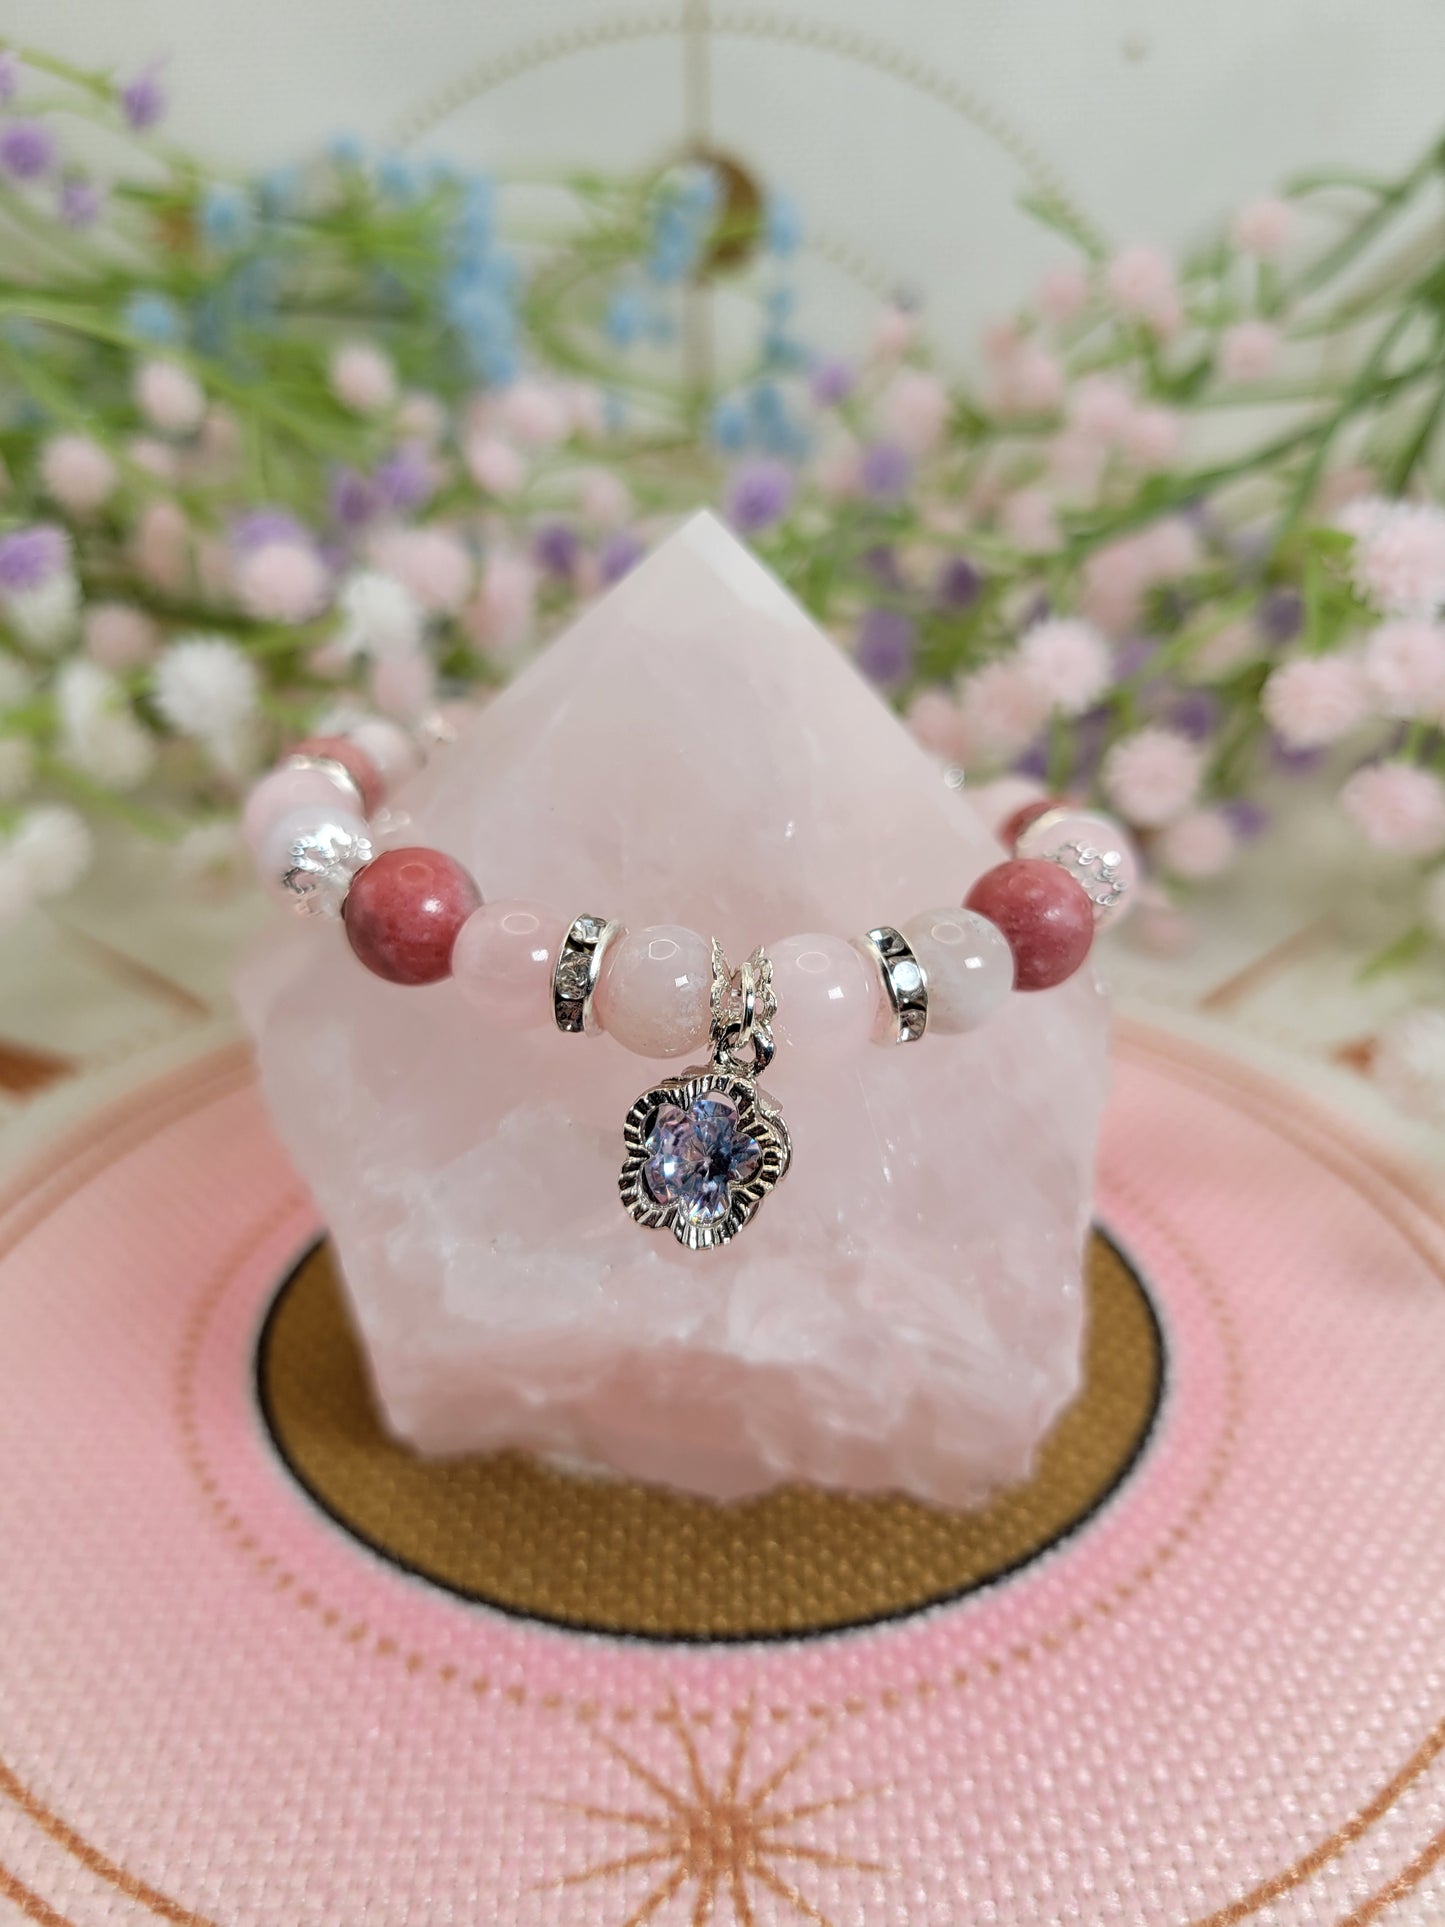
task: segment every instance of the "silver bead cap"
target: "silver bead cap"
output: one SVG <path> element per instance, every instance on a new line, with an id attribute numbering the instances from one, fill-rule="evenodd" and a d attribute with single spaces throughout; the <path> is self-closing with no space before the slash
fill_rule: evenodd
<path id="1" fill-rule="evenodd" d="M 880 971 L 891 1014 L 887 1041 L 902 1044 L 918 1041 L 925 1033 L 928 1016 L 928 994 L 926 973 L 904 936 L 894 928 L 884 926 L 869 931 L 863 941 Z"/>
<path id="2" fill-rule="evenodd" d="M 365 815 L 361 790 L 355 779 L 343 763 L 330 757 L 305 753 L 287 755 L 283 767 L 301 770 L 311 770 L 324 774 L 336 787 L 339 793 L 338 799 L 360 814 Z"/>
<path id="3" fill-rule="evenodd" d="M 555 1021 L 558 1029 L 569 1034 L 591 1033 L 597 1029 L 592 1007 L 606 948 L 620 927 L 619 923 L 585 913 L 573 920 L 559 949 L 552 976 L 552 996 Z"/>
<path id="4" fill-rule="evenodd" d="M 308 828 L 291 842 L 278 881 L 291 907 L 298 915 L 340 917 L 354 876 L 373 859 L 371 840 L 336 823 L 321 823 Z"/>

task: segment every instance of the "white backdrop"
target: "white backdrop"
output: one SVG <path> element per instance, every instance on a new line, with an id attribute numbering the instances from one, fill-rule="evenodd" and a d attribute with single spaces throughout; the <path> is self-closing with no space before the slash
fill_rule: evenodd
<path id="1" fill-rule="evenodd" d="M 427 122 L 418 144 L 514 168 L 563 162 L 649 163 L 675 147 L 705 109 L 715 141 L 798 196 L 823 255 L 848 260 L 847 271 L 813 253 L 807 270 L 812 317 L 823 308 L 841 341 L 860 307 L 856 275 L 924 294 L 941 337 L 961 347 L 983 315 L 1008 306 L 1058 248 L 1013 209 L 1029 164 L 1054 171 L 1101 229 L 1120 239 L 1184 240 L 1210 217 L 1307 161 L 1345 161 L 1380 170 L 1399 167 L 1445 125 L 1445 5 L 1432 0 L 892 0 L 779 0 L 779 5 L 682 0 L 155 0 L 3 0 L 0 30 L 85 61 L 131 67 L 154 52 L 167 55 L 176 133 L 230 163 L 281 162 L 341 129 L 375 142 Z M 706 20 L 707 100 L 688 100 L 684 70 L 701 45 Z"/>

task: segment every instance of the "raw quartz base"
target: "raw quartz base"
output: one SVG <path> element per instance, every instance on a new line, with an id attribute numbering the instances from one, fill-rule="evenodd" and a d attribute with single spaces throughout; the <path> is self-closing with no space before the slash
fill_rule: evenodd
<path id="1" fill-rule="evenodd" d="M 275 1121 L 329 1223 L 387 1422 L 428 1454 L 518 1447 L 727 1500 L 795 1480 L 964 1505 L 1027 1471 L 1035 1447 L 1078 1386 L 1083 1314 L 1080 1262 L 1106 1068 L 1106 1008 L 1090 972 L 1045 994 L 1016 995 L 985 1028 L 814 1068 L 780 1051 L 765 1081 L 793 1132 L 792 1171 L 729 1247 L 696 1255 L 630 1221 L 617 1198 L 623 1119 L 634 1098 L 665 1071 L 603 1037 L 488 1030 L 449 984 L 406 991 L 374 979 L 352 958 L 338 929 L 283 921 L 245 968 L 239 990 Z M 718 933 L 733 960 L 795 932 L 853 933 L 961 899 L 999 846 L 839 651 L 724 527 L 698 515 L 548 649 L 398 798 L 381 846 L 426 841 L 459 857 L 491 897 Z"/>

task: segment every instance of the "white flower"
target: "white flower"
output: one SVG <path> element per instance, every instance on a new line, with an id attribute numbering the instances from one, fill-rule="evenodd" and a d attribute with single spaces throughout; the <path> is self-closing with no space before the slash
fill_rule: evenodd
<path id="1" fill-rule="evenodd" d="M 1419 1006 L 1392 1020 L 1379 1036 L 1372 1066 L 1374 1078 L 1394 1104 L 1407 1114 L 1434 1124 L 1445 1123 L 1445 1008 Z"/>
<path id="2" fill-rule="evenodd" d="M 60 723 L 60 754 L 68 762 L 102 784 L 119 791 L 135 788 L 152 771 L 156 753 L 155 739 L 136 718 L 117 679 L 90 660 L 80 659 L 68 663 L 57 678 L 55 693 Z"/>
<path id="3" fill-rule="evenodd" d="M 1019 653 L 1024 667 L 1057 712 L 1066 717 L 1077 717 L 1090 708 L 1111 684 L 1112 654 L 1101 633 L 1090 623 L 1080 619 L 1054 618 L 1035 623 L 1023 637 Z"/>
<path id="4" fill-rule="evenodd" d="M 63 569 L 37 587 L 8 594 L 5 600 L 5 612 L 12 627 L 29 645 L 47 652 L 57 651 L 74 633 L 80 610 L 80 593 L 75 577 Z"/>
<path id="5" fill-rule="evenodd" d="M 177 732 L 217 747 L 233 741 L 254 715 L 258 706 L 259 681 L 254 664 L 231 640 L 219 635 L 190 635 L 174 642 L 158 657 L 153 672 L 153 694 L 160 713 Z"/>
<path id="6" fill-rule="evenodd" d="M 19 864 L 35 897 L 42 898 L 61 896 L 71 891 L 92 862 L 94 848 L 91 833 L 78 811 L 63 805 L 46 805 L 27 811 L 11 838 L 5 857 Z"/>
<path id="7" fill-rule="evenodd" d="M 358 572 L 347 579 L 341 591 L 340 604 L 344 619 L 342 642 L 350 653 L 381 657 L 413 653 L 421 644 L 426 619 L 424 610 L 408 588 L 393 576 L 375 570 Z"/>
<path id="8" fill-rule="evenodd" d="M 35 761 L 34 747 L 29 738 L 22 736 L 0 736 L 0 802 L 13 801 L 23 794 L 30 784 L 34 773 Z"/>

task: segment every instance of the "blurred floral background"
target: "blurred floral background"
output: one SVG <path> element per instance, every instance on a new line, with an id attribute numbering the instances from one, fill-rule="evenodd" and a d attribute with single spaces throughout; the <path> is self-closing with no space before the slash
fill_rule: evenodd
<path id="1" fill-rule="evenodd" d="M 1397 973 L 1412 989 L 1368 1059 L 1397 1102 L 1445 1118 L 1445 1014 L 1431 996 L 1445 925 L 1445 515 L 1435 503 L 1445 438 L 1445 150 L 1432 142 L 1394 172 L 1311 165 L 1218 210 L 1183 251 L 1103 235 L 1048 170 L 1029 169 L 1020 205 L 1043 242 L 1036 284 L 1013 312 L 1003 299 L 964 354 L 907 286 L 881 286 L 848 319 L 812 312 L 797 269 L 811 232 L 807 197 L 697 140 L 641 171 L 476 171 L 431 145 L 381 145 L 321 130 L 292 164 L 230 172 L 170 136 L 173 78 L 163 60 L 99 71 L 26 44 L 0 52 L 0 917 L 15 923 L 73 890 L 115 830 L 150 848 L 178 889 L 239 887 L 247 871 L 238 815 L 248 782 L 298 737 L 350 734 L 390 771 L 406 767 L 673 525 L 710 504 L 777 570 L 932 752 L 971 787 L 1005 776 L 1105 804 L 1139 835 L 1151 873 L 1133 939 L 1166 953 L 1222 909 L 1238 863 L 1306 799 L 1340 824 L 1339 892 L 1370 886 L 1380 911 L 1363 974 Z"/>

